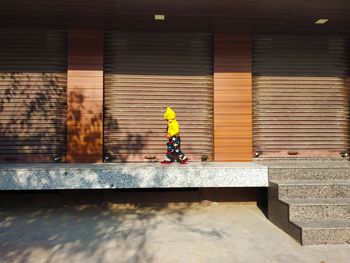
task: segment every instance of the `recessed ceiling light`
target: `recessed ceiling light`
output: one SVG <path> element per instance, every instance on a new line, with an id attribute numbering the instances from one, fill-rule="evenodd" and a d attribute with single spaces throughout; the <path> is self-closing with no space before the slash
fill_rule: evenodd
<path id="1" fill-rule="evenodd" d="M 324 24 L 328 22 L 328 19 L 319 19 L 314 23 L 317 24 Z"/>
<path id="2" fill-rule="evenodd" d="M 157 20 L 165 20 L 165 15 L 160 15 L 156 14 L 155 16 L 154 14 L 154 19 Z"/>

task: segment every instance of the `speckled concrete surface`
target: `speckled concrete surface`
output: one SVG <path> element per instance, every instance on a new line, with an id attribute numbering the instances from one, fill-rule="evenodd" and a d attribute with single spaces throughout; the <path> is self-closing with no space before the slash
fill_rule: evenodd
<path id="1" fill-rule="evenodd" d="M 301 243 L 305 245 L 316 244 L 333 244 L 350 243 L 350 164 L 348 160 L 338 161 L 323 160 L 305 161 L 291 161 L 287 162 L 281 160 L 277 162 L 258 162 L 268 165 L 270 185 L 269 190 L 269 216 L 272 222 L 283 229 Z M 295 227 L 299 228 L 299 232 L 295 230 Z"/>
<path id="2" fill-rule="evenodd" d="M 322 243 L 335 244 L 350 244 L 350 228 L 344 229 L 322 229 L 318 228 L 320 229 L 304 229 L 303 232 L 303 245 L 316 244 Z M 349 256 L 348 260 L 348 262 L 350 258 Z"/>
<path id="3" fill-rule="evenodd" d="M 302 167 L 298 168 L 297 167 L 291 168 L 279 168 L 269 167 L 269 179 L 272 180 L 350 180 L 350 167 L 326 168 L 306 168 Z"/>
<path id="4" fill-rule="evenodd" d="M 290 215 L 289 219 L 292 221 L 307 220 L 323 220 L 342 219 L 346 219 L 350 220 L 350 202 L 347 204 L 335 204 L 331 205 L 327 204 L 319 204 L 315 205 L 305 204 L 299 204 L 289 203 L 290 207 L 289 211 Z"/>
<path id="5" fill-rule="evenodd" d="M 299 181 L 296 183 L 282 183 L 278 185 L 279 198 L 288 199 L 299 199 L 306 198 L 310 199 L 315 198 L 350 198 L 350 182 L 341 182 L 337 181 L 331 182 L 303 182 Z"/>
<path id="6" fill-rule="evenodd" d="M 253 162 L 264 165 L 267 165 L 272 168 L 343 168 L 345 167 L 350 168 L 350 163 L 349 159 L 342 159 L 336 158 L 338 159 L 316 158 L 296 158 L 292 159 L 284 158 L 279 159 L 275 158 L 267 159 L 263 159 L 255 158 Z"/>
<path id="7" fill-rule="evenodd" d="M 175 207 L 161 206 L 146 207 L 120 206 L 109 209 L 104 209 L 97 207 L 85 207 L 50 209 L 14 209 L 0 210 L 0 262 L 7 263 L 73 262 L 96 263 L 123 262 L 132 263 L 159 263 L 185 262 L 204 263 L 210 262 L 231 263 L 289 263 L 293 262 L 302 263 L 319 262 L 332 263 L 348 263 L 350 256 L 350 245 L 324 246 L 303 247 L 267 220 L 256 206 L 242 206 L 230 204 L 218 204 L 212 203 L 205 205 L 181 205 Z"/>
<path id="8" fill-rule="evenodd" d="M 0 190 L 18 190 L 41 189 L 92 189 L 125 188 L 167 188 L 190 187 L 262 187 L 268 185 L 268 168 L 262 165 L 251 163 L 211 163 L 190 163 L 186 165 L 181 165 L 176 163 L 169 165 L 162 165 L 158 163 L 150 163 L 98 164 L 45 164 L 11 165 L 0 165 Z"/>
<path id="9" fill-rule="evenodd" d="M 293 160 L 289 161 L 272 161 L 266 162 L 260 161 L 256 163 L 265 165 L 269 167 L 269 180 L 350 180 L 350 162 L 346 160 L 340 161 L 319 160 L 311 161 L 306 161 L 304 160 L 300 161 Z"/>

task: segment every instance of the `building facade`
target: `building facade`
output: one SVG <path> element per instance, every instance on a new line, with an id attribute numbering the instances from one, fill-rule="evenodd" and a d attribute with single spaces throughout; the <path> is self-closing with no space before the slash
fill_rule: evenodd
<path id="1" fill-rule="evenodd" d="M 192 1 L 180 3 L 131 1 L 77 1 L 70 3 L 43 1 L 36 6 L 14 1 L 3 8 L 0 48 L 1 95 L 0 108 L 1 128 L 0 159 L 2 163 L 35 162 L 150 162 L 162 159 L 164 154 L 164 122 L 162 114 L 167 106 L 172 106 L 178 114 L 184 148 L 193 161 L 251 161 L 255 157 L 345 157 L 349 150 L 349 30 L 347 17 L 348 3 L 339 0 L 331 6 L 326 1 L 305 3 L 285 1 L 274 3 L 270 1 L 218 1 L 214 3 Z M 327 19 L 325 24 L 319 24 L 319 18 Z"/>
<path id="2" fill-rule="evenodd" d="M 343 36 L 295 35 L 237 35 L 229 34 L 146 32 L 111 32 L 84 30 L 19 29 L 5 30 L 1 36 L 2 66 L 1 79 L 2 89 L 1 110 L 2 128 L 1 159 L 2 163 L 23 162 L 103 162 L 155 161 L 161 159 L 164 154 L 164 121 L 161 114 L 168 105 L 174 108 L 180 121 L 184 147 L 194 161 L 251 161 L 253 157 L 341 157 L 349 151 L 348 82 L 349 63 L 347 38 Z"/>
<path id="3" fill-rule="evenodd" d="M 180 187 L 192 188 L 221 187 L 269 187 L 269 219 L 303 244 L 335 243 L 350 243 L 349 201 L 350 174 L 349 157 L 350 19 L 350 2 L 343 0 L 325 1 L 278 0 L 159 1 L 125 0 L 30 1 L 15 0 L 2 3 L 0 14 L 0 190 L 153 188 Z M 134 162 L 153 163 L 163 159 L 166 149 L 164 111 L 169 105 L 175 110 L 180 126 L 183 149 L 194 164 L 185 170 L 169 170 L 147 164 L 137 165 L 129 164 Z M 316 160 L 322 162 L 303 164 L 289 163 L 282 165 L 263 167 L 252 162 L 259 160 Z M 76 163 L 130 163 L 121 165 L 89 166 L 83 168 Z M 29 166 L 33 163 L 72 163 L 67 165 Z M 329 159 L 346 162 L 324 163 Z M 11 165 L 19 163 L 28 164 L 24 166 Z"/>

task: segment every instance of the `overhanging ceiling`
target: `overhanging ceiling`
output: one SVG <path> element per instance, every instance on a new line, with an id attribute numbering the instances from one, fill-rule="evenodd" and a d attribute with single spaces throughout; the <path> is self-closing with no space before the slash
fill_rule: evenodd
<path id="1" fill-rule="evenodd" d="M 346 34 L 350 33 L 350 0 L 307 0 L 178 0 L 39 0 L 9 0 L 1 4 L 0 19 L 2 26 L 29 26 L 71 28 L 97 28 L 127 30 L 185 31 L 240 33 L 285 33 Z M 326 18 L 330 21 L 324 25 L 317 25 L 313 22 L 320 18 Z M 165 15 L 165 21 L 154 21 L 154 14 Z"/>

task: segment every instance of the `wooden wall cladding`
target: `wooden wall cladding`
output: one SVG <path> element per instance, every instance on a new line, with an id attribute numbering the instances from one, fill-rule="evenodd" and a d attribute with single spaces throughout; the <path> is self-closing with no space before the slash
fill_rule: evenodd
<path id="1" fill-rule="evenodd" d="M 252 161 L 252 85 L 251 44 L 252 46 L 251 36 L 245 35 L 214 35 L 214 157 L 215 161 Z"/>
<path id="2" fill-rule="evenodd" d="M 67 162 L 76 163 L 86 162 L 89 163 L 102 162 L 103 107 L 103 42 L 104 36 L 102 31 L 76 30 L 69 31 L 68 70 L 68 102 L 67 125 Z"/>

